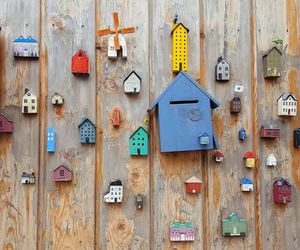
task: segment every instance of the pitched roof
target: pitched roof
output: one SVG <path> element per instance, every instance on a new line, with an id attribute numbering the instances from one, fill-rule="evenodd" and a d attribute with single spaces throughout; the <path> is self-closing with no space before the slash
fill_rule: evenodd
<path id="1" fill-rule="evenodd" d="M 183 28 L 187 30 L 187 34 L 189 31 L 189 29 L 181 23 L 179 23 L 172 29 L 171 34 L 173 34 L 173 33 L 179 26 L 183 26 Z"/>
<path id="2" fill-rule="evenodd" d="M 25 37 L 21 35 L 22 36 L 20 36 L 12 42 L 19 43 L 38 43 L 38 41 L 32 38 L 32 36 L 27 37 L 29 38 L 25 38 Z"/>
<path id="3" fill-rule="evenodd" d="M 280 129 L 277 125 L 273 124 L 266 124 L 268 125 L 263 125 L 262 124 L 261 129 L 263 128 L 265 129 L 280 130 Z"/>
<path id="4" fill-rule="evenodd" d="M 217 157 L 223 157 L 224 155 L 221 151 L 217 150 L 217 152 L 216 150 L 214 156 Z"/>
<path id="5" fill-rule="evenodd" d="M 273 186 L 276 182 L 278 185 L 284 185 L 291 186 L 290 182 L 286 179 L 282 178 L 279 178 L 275 180 L 273 184 Z"/>
<path id="6" fill-rule="evenodd" d="M 251 180 L 247 178 L 243 178 L 240 182 L 240 184 L 253 184 L 252 180 Z"/>
<path id="7" fill-rule="evenodd" d="M 192 224 L 187 220 L 186 219 L 184 224 L 180 224 L 178 220 L 176 220 L 175 223 L 170 226 L 170 228 L 193 228 Z"/>
<path id="8" fill-rule="evenodd" d="M 202 183 L 202 181 L 196 177 L 194 176 L 191 177 L 184 182 L 186 183 Z"/>
<path id="9" fill-rule="evenodd" d="M 141 128 L 148 136 L 148 132 L 142 127 L 139 127 L 130 137 L 130 138 L 133 137 Z"/>
<path id="10" fill-rule="evenodd" d="M 239 221 L 240 219 L 241 221 L 241 217 L 236 213 L 232 212 L 230 215 L 229 213 L 228 220 L 232 220 L 232 218 L 237 217 Z M 242 218 L 242 220 L 243 220 L 243 219 Z"/>
<path id="11" fill-rule="evenodd" d="M 218 65 L 223 61 L 229 66 L 229 64 L 223 57 L 219 57 L 218 60 L 217 66 Z"/>
<path id="12" fill-rule="evenodd" d="M 90 122 L 96 129 L 96 127 L 93 122 L 91 122 L 88 118 L 84 118 L 80 124 L 77 126 L 80 127 L 86 122 Z"/>
<path id="13" fill-rule="evenodd" d="M 278 99 L 277 100 L 277 101 L 282 98 L 283 101 L 287 100 L 290 96 L 296 101 L 297 101 L 296 97 L 291 93 L 282 93 L 284 94 L 280 95 Z"/>
<path id="14" fill-rule="evenodd" d="M 121 180 L 115 180 L 117 181 L 112 181 L 110 184 L 110 186 L 122 186 L 122 184 Z"/>
<path id="15" fill-rule="evenodd" d="M 273 47 L 267 51 L 267 53 L 262 56 L 264 57 L 266 56 L 274 49 L 278 51 L 281 56 L 282 54 L 282 53 L 278 48 L 274 46 L 275 47 Z"/>
<path id="16" fill-rule="evenodd" d="M 247 158 L 255 158 L 255 154 L 253 152 L 249 151 L 244 155 L 243 159 L 244 157 L 244 159 Z"/>
<path id="17" fill-rule="evenodd" d="M 72 57 L 75 57 L 79 55 L 80 54 L 82 54 L 82 56 L 87 57 L 87 56 L 83 50 L 79 49 L 75 55 Z"/>
<path id="18" fill-rule="evenodd" d="M 0 120 L 4 120 L 10 123 L 12 123 L 12 121 L 11 121 L 6 117 L 4 115 L 0 114 Z"/>
<path id="19" fill-rule="evenodd" d="M 181 77 L 185 77 L 189 82 L 199 89 L 199 91 L 203 92 L 210 100 L 211 107 L 212 109 L 216 108 L 220 105 L 218 101 L 213 97 L 203 88 L 194 80 L 186 73 L 183 71 L 181 71 L 176 77 L 165 90 L 161 94 L 150 106 L 148 110 L 149 113 L 158 103 L 159 103 L 161 99 L 163 99 L 167 92 L 171 90 L 175 84 Z"/>
<path id="20" fill-rule="evenodd" d="M 141 79 L 139 75 L 134 71 L 133 71 L 123 80 L 123 84 L 126 82 L 129 77 L 133 74 L 137 76 L 140 81 L 141 81 Z"/>
<path id="21" fill-rule="evenodd" d="M 54 168 L 53 172 L 55 172 L 60 168 L 62 167 L 66 169 L 67 171 L 72 172 L 71 169 L 70 169 L 67 167 L 63 165 L 58 166 L 55 170 Z"/>
<path id="22" fill-rule="evenodd" d="M 28 177 L 32 178 L 35 177 L 34 173 L 28 174 L 30 173 L 23 172 L 22 175 L 22 177 Z"/>

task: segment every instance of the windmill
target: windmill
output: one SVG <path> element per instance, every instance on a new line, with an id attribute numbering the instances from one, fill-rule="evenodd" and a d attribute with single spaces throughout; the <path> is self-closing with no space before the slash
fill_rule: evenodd
<path id="1" fill-rule="evenodd" d="M 113 15 L 114 23 L 114 29 L 110 29 L 110 28 L 97 31 L 97 34 L 100 36 L 110 35 L 108 43 L 108 57 L 111 58 L 116 58 L 117 56 L 117 51 L 123 50 L 122 51 L 122 57 L 127 57 L 127 50 L 125 36 L 124 38 L 123 34 L 134 33 L 135 31 L 135 27 L 119 28 L 119 22 L 118 13 L 114 11 Z"/>

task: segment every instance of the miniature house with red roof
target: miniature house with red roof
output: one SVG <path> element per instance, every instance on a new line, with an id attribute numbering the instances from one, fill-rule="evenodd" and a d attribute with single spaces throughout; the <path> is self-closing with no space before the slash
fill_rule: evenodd
<path id="1" fill-rule="evenodd" d="M 223 153 L 221 151 L 217 150 L 214 155 L 215 161 L 218 162 L 222 162 L 224 157 Z"/>
<path id="2" fill-rule="evenodd" d="M 86 55 L 82 50 L 79 50 L 72 58 L 72 73 L 77 75 L 88 75 L 89 73 L 89 59 Z"/>
<path id="3" fill-rule="evenodd" d="M 53 181 L 71 181 L 72 179 L 72 171 L 67 167 L 63 165 L 62 165 L 58 167 L 53 171 Z"/>
<path id="4" fill-rule="evenodd" d="M 262 125 L 260 129 L 260 137 L 263 138 L 276 138 L 280 137 L 280 128 L 276 125 Z"/>
<path id="5" fill-rule="evenodd" d="M 255 165 L 255 154 L 252 152 L 250 151 L 246 153 L 243 158 L 244 158 L 245 166 L 245 167 L 249 168 L 253 168 Z"/>
<path id="6" fill-rule="evenodd" d="M 292 187 L 288 180 L 283 178 L 278 178 L 273 184 L 273 199 L 275 203 L 281 203 L 285 204 L 289 202 L 291 202 L 291 187 Z"/>
<path id="7" fill-rule="evenodd" d="M 13 131 L 13 122 L 8 120 L 4 115 L 0 115 L 0 133 L 12 133 Z"/>
<path id="8" fill-rule="evenodd" d="M 191 177 L 187 180 L 185 181 L 186 187 L 186 192 L 189 193 L 195 194 L 196 193 L 200 193 L 201 189 L 201 187 L 202 181 L 196 177 L 194 176 Z"/>

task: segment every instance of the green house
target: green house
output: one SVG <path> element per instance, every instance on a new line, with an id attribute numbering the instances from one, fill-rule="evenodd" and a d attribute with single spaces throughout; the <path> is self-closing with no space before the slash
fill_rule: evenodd
<path id="1" fill-rule="evenodd" d="M 240 218 L 236 213 L 231 213 L 228 217 L 227 219 L 222 219 L 222 235 L 225 236 L 243 236 L 247 235 L 247 220 L 245 219 Z"/>
<path id="2" fill-rule="evenodd" d="M 130 155 L 140 155 L 147 156 L 148 154 L 148 134 L 146 130 L 142 127 L 140 127 L 131 135 L 130 140 Z"/>
<path id="3" fill-rule="evenodd" d="M 282 54 L 280 50 L 275 47 L 272 47 L 263 57 L 263 63 L 264 77 L 267 78 L 276 78 L 281 76 L 281 67 L 282 69 L 281 60 Z"/>

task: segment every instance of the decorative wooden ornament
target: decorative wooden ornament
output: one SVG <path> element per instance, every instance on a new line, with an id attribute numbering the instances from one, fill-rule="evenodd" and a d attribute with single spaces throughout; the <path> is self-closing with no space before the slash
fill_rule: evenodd
<path id="1" fill-rule="evenodd" d="M 241 190 L 246 192 L 250 192 L 253 191 L 253 183 L 250 179 L 246 178 L 243 178 L 240 183 Z"/>
<path id="2" fill-rule="evenodd" d="M 0 115 L 0 133 L 12 133 L 13 131 L 13 122 L 7 119 L 4 115 Z"/>
<path id="3" fill-rule="evenodd" d="M 56 148 L 56 133 L 54 129 L 52 128 L 48 128 L 47 137 L 47 152 L 55 152 Z"/>
<path id="4" fill-rule="evenodd" d="M 136 208 L 138 209 L 142 209 L 143 207 L 143 196 L 141 195 L 137 195 L 136 198 Z"/>
<path id="5" fill-rule="evenodd" d="M 112 125 L 115 127 L 119 127 L 120 125 L 120 111 L 118 107 L 114 107 L 116 108 L 113 108 L 112 115 Z"/>
<path id="6" fill-rule="evenodd" d="M 22 99 L 22 113 L 25 114 L 36 114 L 38 111 L 38 105 L 37 98 L 30 90 L 26 88 L 25 91 L 25 93 Z"/>
<path id="7" fill-rule="evenodd" d="M 282 54 L 280 50 L 278 48 L 274 47 L 273 46 L 263 57 L 263 66 L 264 78 L 276 78 L 281 76 L 281 69 L 282 67 L 281 62 Z"/>
<path id="8" fill-rule="evenodd" d="M 272 154 L 269 154 L 266 160 L 266 165 L 272 167 L 277 165 L 277 161 L 276 157 Z"/>
<path id="9" fill-rule="evenodd" d="M 235 96 L 230 102 L 230 112 L 233 113 L 239 113 L 241 110 L 241 99 L 239 97 Z"/>
<path id="10" fill-rule="evenodd" d="M 15 58 L 38 58 L 39 56 L 39 46 L 38 41 L 32 38 L 32 36 L 30 36 L 27 38 L 23 36 L 21 36 L 19 37 L 13 41 L 13 54 Z"/>
<path id="11" fill-rule="evenodd" d="M 282 178 L 278 178 L 273 184 L 273 197 L 274 203 L 281 203 L 285 204 L 291 202 L 291 188 L 292 186 L 287 179 Z"/>
<path id="12" fill-rule="evenodd" d="M 51 98 L 51 103 L 54 105 L 62 105 L 64 102 L 64 100 L 62 96 L 57 93 L 55 93 Z"/>
<path id="13" fill-rule="evenodd" d="M 130 155 L 136 155 L 147 156 L 148 154 L 148 134 L 146 130 L 142 127 L 139 127 L 131 136 L 129 141 L 130 145 Z"/>
<path id="14" fill-rule="evenodd" d="M 283 93 L 277 100 L 278 116 L 296 116 L 297 114 L 297 100 L 295 96 L 293 94 L 289 93 Z"/>
<path id="15" fill-rule="evenodd" d="M 217 150 L 216 152 L 215 150 L 214 157 L 216 162 L 223 162 L 224 155 L 221 151 Z"/>
<path id="16" fill-rule="evenodd" d="M 53 172 L 53 181 L 59 182 L 72 181 L 72 171 L 67 167 L 63 165 L 58 166 Z"/>
<path id="17" fill-rule="evenodd" d="M 245 140 L 247 136 L 246 131 L 244 128 L 241 128 L 239 131 L 239 140 L 244 141 Z"/>
<path id="18" fill-rule="evenodd" d="M 96 141 L 96 127 L 88 118 L 84 118 L 80 124 L 79 123 L 80 135 L 80 143 L 83 144 L 94 144 Z"/>
<path id="19" fill-rule="evenodd" d="M 185 181 L 186 187 L 186 192 L 189 193 L 193 194 L 200 193 L 201 191 L 201 187 L 202 181 L 195 176 L 193 176 L 191 177 Z"/>
<path id="20" fill-rule="evenodd" d="M 249 151 L 250 152 L 248 152 L 244 155 L 244 159 L 245 167 L 249 168 L 253 168 L 255 165 L 255 155 L 254 153 Z"/>
<path id="21" fill-rule="evenodd" d="M 190 222 L 186 220 L 184 223 L 185 224 L 179 224 L 181 223 L 177 220 L 175 220 L 175 223 L 170 226 L 170 241 L 194 241 L 195 237 L 195 230 L 191 223 Z"/>
<path id="22" fill-rule="evenodd" d="M 120 203 L 122 202 L 123 192 L 123 188 L 121 180 L 111 181 L 109 191 L 105 193 L 104 197 L 104 201 L 107 203 Z"/>
<path id="23" fill-rule="evenodd" d="M 298 128 L 294 130 L 294 146 L 295 148 L 299 148 L 300 146 L 300 128 Z"/>
<path id="24" fill-rule="evenodd" d="M 124 92 L 129 94 L 132 93 L 139 93 L 141 88 L 141 79 L 139 75 L 134 71 L 132 71 L 125 79 L 123 82 Z"/>
<path id="25" fill-rule="evenodd" d="M 35 177 L 34 173 L 28 174 L 30 173 L 23 172 L 21 180 L 22 185 L 23 184 L 34 184 L 35 182 Z"/>
<path id="26" fill-rule="evenodd" d="M 225 236 L 246 236 L 247 234 L 247 220 L 245 219 L 240 218 L 236 213 L 231 213 L 226 219 L 222 219 L 222 235 Z"/>
<path id="27" fill-rule="evenodd" d="M 88 75 L 89 73 L 89 59 L 85 53 L 81 50 L 79 50 L 72 58 L 72 73 L 76 75 Z"/>
<path id="28" fill-rule="evenodd" d="M 279 138 L 280 136 L 280 128 L 276 125 L 272 124 L 274 125 L 262 125 L 260 129 L 260 137 L 263 138 Z"/>
<path id="29" fill-rule="evenodd" d="M 226 81 L 230 80 L 230 67 L 228 63 L 223 57 L 219 57 L 218 60 L 218 62 L 215 68 L 216 80 L 219 81 Z"/>

